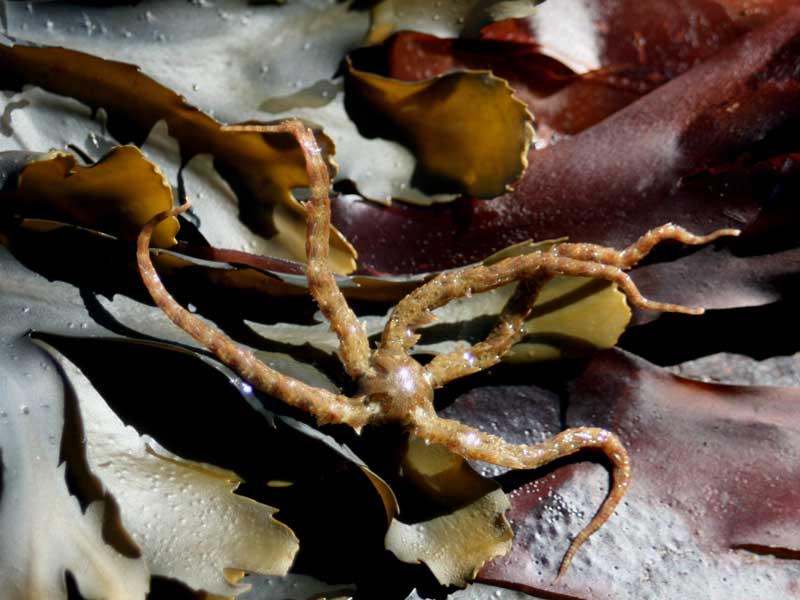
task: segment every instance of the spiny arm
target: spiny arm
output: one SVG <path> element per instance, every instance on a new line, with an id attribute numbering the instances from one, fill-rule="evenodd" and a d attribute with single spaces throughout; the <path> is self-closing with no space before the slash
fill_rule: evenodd
<path id="1" fill-rule="evenodd" d="M 626 493 L 631 481 L 631 470 L 629 457 L 623 445 L 614 434 L 600 428 L 582 427 L 568 429 L 537 445 L 522 445 L 512 444 L 499 437 L 460 423 L 431 415 L 417 422 L 412 431 L 418 437 L 431 443 L 443 445 L 467 459 L 478 460 L 513 469 L 534 469 L 586 449 L 598 449 L 606 455 L 613 465 L 612 484 L 607 497 L 589 524 L 582 529 L 572 542 L 562 560 L 557 579 L 565 574 L 573 558 L 583 543 L 609 519 Z"/>
<path id="2" fill-rule="evenodd" d="M 540 276 L 520 281 L 516 289 L 499 316 L 498 322 L 483 341 L 475 344 L 471 348 L 461 349 L 435 356 L 425 367 L 430 376 L 434 388 L 438 388 L 453 380 L 488 368 L 499 362 L 512 346 L 522 338 L 524 331 L 524 324 L 536 301 L 543 286 L 551 279 L 547 276 Z"/>
<path id="3" fill-rule="evenodd" d="M 181 306 L 164 287 L 152 263 L 150 255 L 150 240 L 153 230 L 162 220 L 182 213 L 191 206 L 188 202 L 180 207 L 157 215 L 146 224 L 139 235 L 137 245 L 137 262 L 142 279 L 153 300 L 175 324 L 212 352 L 218 359 L 259 390 L 275 396 L 284 402 L 312 414 L 320 424 L 331 423 L 346 423 L 358 430 L 369 421 L 371 414 L 361 401 L 312 387 L 291 377 L 283 375 L 262 363 L 253 353 L 237 344 L 227 336 L 208 325 L 204 321 Z"/>
<path id="4" fill-rule="evenodd" d="M 416 289 L 398 303 L 383 331 L 380 348 L 394 351 L 406 351 L 419 339 L 415 334 L 416 328 L 432 319 L 431 311 L 454 299 L 474 293 L 481 293 L 518 280 L 559 275 L 583 276 L 608 280 L 617 285 L 633 305 L 648 310 L 698 315 L 704 313 L 702 308 L 691 308 L 675 304 L 657 302 L 644 298 L 629 276 L 619 267 L 596 262 L 555 255 L 549 252 L 535 252 L 509 258 L 489 266 L 480 265 L 461 271 L 451 271 L 443 273 Z"/>
<path id="5" fill-rule="evenodd" d="M 597 262 L 617 267 L 624 270 L 629 270 L 649 254 L 654 247 L 664 241 L 671 240 L 678 241 L 687 245 L 701 245 L 709 243 L 723 237 L 740 235 L 740 230 L 734 229 L 723 229 L 717 230 L 707 235 L 695 235 L 682 227 L 669 223 L 650 230 L 629 246 L 621 251 L 595 244 L 583 243 L 566 243 L 558 244 L 549 251 L 555 255 L 581 260 Z"/>
<path id="6" fill-rule="evenodd" d="M 274 125 L 240 125 L 223 127 L 227 131 L 241 131 L 258 133 L 285 132 L 292 134 L 297 140 L 305 157 L 311 195 L 305 206 L 307 213 L 307 236 L 306 240 L 307 272 L 310 292 L 318 304 L 323 315 L 329 322 L 340 343 L 340 357 L 345 368 L 350 376 L 357 379 L 369 371 L 370 353 L 367 335 L 355 314 L 350 308 L 338 286 L 329 265 L 330 207 L 329 189 L 330 185 L 328 169 L 313 133 L 300 120 L 295 119 Z"/>
<path id="7" fill-rule="evenodd" d="M 436 387 L 440 387 L 451 380 L 485 369 L 497 363 L 501 358 L 523 335 L 522 328 L 531 311 L 541 289 L 551 277 L 546 275 L 522 280 L 504 309 L 497 324 L 486 339 L 470 348 L 436 356 L 426 367 Z M 675 240 L 688 245 L 699 245 L 708 243 L 724 236 L 736 236 L 740 231 L 733 229 L 722 229 L 703 236 L 693 234 L 681 227 L 671 224 L 666 224 L 651 230 L 622 251 L 587 243 L 565 243 L 554 246 L 547 254 L 581 261 L 585 263 L 605 265 L 624 270 L 630 269 L 646 256 L 660 241 Z M 673 305 L 660 305 L 665 308 Z"/>

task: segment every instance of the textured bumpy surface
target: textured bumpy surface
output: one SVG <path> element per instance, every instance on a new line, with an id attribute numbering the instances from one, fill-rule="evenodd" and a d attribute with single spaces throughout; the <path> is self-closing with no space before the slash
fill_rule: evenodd
<path id="1" fill-rule="evenodd" d="M 739 235 L 737 230 L 725 229 L 700 237 L 672 224 L 653 229 L 623 251 L 592 244 L 560 244 L 546 250 L 508 258 L 497 263 L 446 272 L 423 284 L 398 303 L 384 330 L 378 347 L 371 352 L 365 331 L 336 284 L 328 263 L 330 221 L 329 174 L 312 131 L 295 119 L 273 126 L 241 126 L 232 129 L 260 132 L 288 132 L 295 136 L 305 155 L 312 196 L 307 203 L 307 247 L 309 289 L 340 341 L 340 357 L 348 373 L 360 382 L 361 394 L 352 398 L 317 389 L 271 369 L 219 331 L 213 329 L 178 304 L 163 287 L 150 259 L 150 239 L 153 229 L 165 219 L 188 210 L 188 204 L 154 217 L 143 229 L 138 240 L 138 262 L 142 277 L 155 302 L 171 319 L 255 387 L 313 415 L 319 423 L 345 423 L 358 430 L 369 424 L 397 423 L 425 441 L 445 446 L 463 457 L 515 469 L 533 469 L 590 447 L 602 450 L 613 464 L 613 486 L 600 510 L 572 542 L 563 559 L 559 575 L 563 575 L 581 544 L 608 520 L 626 492 L 632 475 L 628 454 L 616 436 L 606 430 L 593 427 L 576 427 L 563 432 L 537 445 L 512 444 L 499 437 L 458 422 L 438 417 L 433 407 L 433 391 L 445 383 L 493 366 L 522 337 L 522 327 L 543 285 L 556 275 L 590 276 L 616 283 L 635 306 L 658 311 L 700 314 L 702 309 L 651 301 L 642 296 L 624 270 L 631 268 L 662 240 L 676 240 L 686 244 L 705 244 L 721 236 Z M 415 330 L 433 319 L 431 311 L 457 298 L 486 291 L 517 281 L 521 283 L 483 343 L 438 356 L 424 367 L 408 354 L 418 337 Z"/>

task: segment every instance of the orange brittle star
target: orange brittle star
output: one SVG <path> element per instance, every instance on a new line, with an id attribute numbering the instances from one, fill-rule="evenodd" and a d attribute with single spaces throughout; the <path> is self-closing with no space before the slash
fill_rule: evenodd
<path id="1" fill-rule="evenodd" d="M 260 132 L 290 132 L 298 141 L 306 159 L 311 195 L 307 203 L 307 278 L 310 291 L 340 342 L 340 358 L 348 374 L 360 383 L 360 393 L 352 398 L 311 386 L 271 369 L 238 344 L 179 305 L 163 286 L 151 262 L 149 245 L 152 231 L 160 221 L 188 210 L 189 203 L 155 216 L 140 232 L 136 259 L 144 282 L 156 304 L 178 325 L 254 387 L 314 416 L 320 424 L 347 424 L 358 431 L 366 425 L 394 423 L 427 442 L 443 445 L 463 457 L 514 469 L 534 469 L 589 447 L 603 451 L 613 464 L 611 490 L 597 513 L 571 543 L 561 563 L 558 578 L 562 577 L 580 546 L 609 519 L 629 487 L 631 469 L 628 454 L 616 435 L 600 428 L 578 427 L 566 430 L 537 445 L 513 445 L 500 437 L 437 415 L 433 405 L 433 391 L 450 381 L 492 367 L 523 336 L 523 326 L 543 285 L 555 275 L 587 276 L 615 282 L 633 304 L 644 309 L 700 315 L 704 310 L 657 302 L 644 298 L 626 273 L 662 240 L 677 240 L 686 244 L 703 244 L 725 235 L 738 235 L 738 230 L 722 229 L 702 237 L 670 224 L 653 229 L 623 251 L 586 243 L 560 243 L 547 250 L 508 258 L 489 266 L 479 265 L 442 273 L 417 288 L 400 301 L 391 314 L 376 349 L 371 349 L 364 329 L 338 287 L 328 263 L 330 219 L 329 173 L 312 131 L 297 119 L 278 124 L 231 126 L 230 130 Z M 519 280 L 519 284 L 485 340 L 468 348 L 439 355 L 424 366 L 408 354 L 419 337 L 415 330 L 434 319 L 431 311 L 465 295 L 487 291 Z"/>

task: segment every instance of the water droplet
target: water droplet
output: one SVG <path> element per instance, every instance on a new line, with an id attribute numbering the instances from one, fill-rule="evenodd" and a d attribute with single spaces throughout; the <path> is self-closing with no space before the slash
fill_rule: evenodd
<path id="1" fill-rule="evenodd" d="M 30 312 L 30 307 L 24 307 L 22 310 L 23 313 L 26 314 Z"/>
<path id="2" fill-rule="evenodd" d="M 20 406 L 20 411 L 23 415 L 27 415 L 30 414 L 30 409 L 27 405 L 23 404 L 21 405 Z"/>
<path id="3" fill-rule="evenodd" d="M 191 313 L 195 313 L 197 312 L 197 308 L 194 304 L 190 303 L 187 304 L 187 308 Z"/>

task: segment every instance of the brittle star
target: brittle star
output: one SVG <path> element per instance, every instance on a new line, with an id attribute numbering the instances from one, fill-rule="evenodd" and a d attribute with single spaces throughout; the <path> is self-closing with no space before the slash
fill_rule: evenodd
<path id="1" fill-rule="evenodd" d="M 340 342 L 339 356 L 347 373 L 361 384 L 359 393 L 353 398 L 311 386 L 264 365 L 255 355 L 178 304 L 161 283 L 150 259 L 150 237 L 157 223 L 188 210 L 190 203 L 154 216 L 143 228 L 138 238 L 137 261 L 143 281 L 156 304 L 178 325 L 252 386 L 314 416 L 319 424 L 347 424 L 359 432 L 365 425 L 397 424 L 428 443 L 440 444 L 466 459 L 482 461 L 511 469 L 534 469 L 591 447 L 603 451 L 613 464 L 611 489 L 596 515 L 576 536 L 563 557 L 557 578 L 561 579 L 581 545 L 609 519 L 629 487 L 632 473 L 628 454 L 617 436 L 601 428 L 583 427 L 570 428 L 541 443 L 533 445 L 512 444 L 497 436 L 437 415 L 433 405 L 433 392 L 448 382 L 495 365 L 524 334 L 523 326 L 543 286 L 557 274 L 605 279 L 619 286 L 633 305 L 654 311 L 701 314 L 703 309 L 646 300 L 625 271 L 635 265 L 663 240 L 676 240 L 686 244 L 704 244 L 723 236 L 738 236 L 739 230 L 725 228 L 702 237 L 671 224 L 652 229 L 623 251 L 588 243 L 560 243 L 546 250 L 510 257 L 491 265 L 478 265 L 441 273 L 408 294 L 394 307 L 376 349 L 371 349 L 364 329 L 337 285 L 328 261 L 330 221 L 329 172 L 313 133 L 298 119 L 277 124 L 230 126 L 228 130 L 261 133 L 289 132 L 296 138 L 305 156 L 311 198 L 304 204 L 307 215 L 307 276 L 309 290 Z M 494 289 L 518 281 L 518 286 L 499 316 L 499 321 L 482 342 L 437 356 L 424 366 L 408 353 L 420 337 L 415 330 L 435 319 L 431 311 L 457 298 Z"/>

